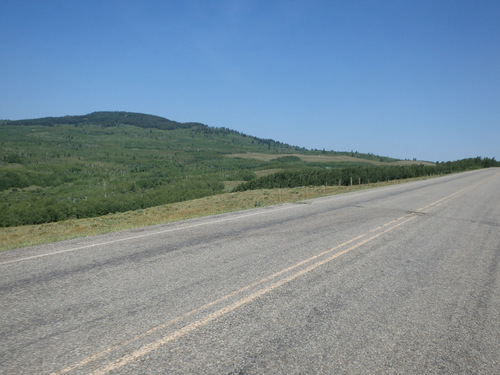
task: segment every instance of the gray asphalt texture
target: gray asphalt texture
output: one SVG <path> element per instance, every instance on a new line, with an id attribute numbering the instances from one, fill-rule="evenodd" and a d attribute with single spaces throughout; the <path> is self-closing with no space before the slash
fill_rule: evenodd
<path id="1" fill-rule="evenodd" d="M 500 374 L 500 169 L 493 168 L 318 199 L 203 218 L 0 253 L 0 374 L 459 374 Z"/>

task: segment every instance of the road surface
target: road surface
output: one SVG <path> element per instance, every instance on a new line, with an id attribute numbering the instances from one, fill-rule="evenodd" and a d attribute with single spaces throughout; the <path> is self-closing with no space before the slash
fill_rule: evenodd
<path id="1" fill-rule="evenodd" d="M 417 374 L 500 374 L 500 169 L 494 168 L 295 203 L 256 209 L 0 253 L 0 374 Z"/>

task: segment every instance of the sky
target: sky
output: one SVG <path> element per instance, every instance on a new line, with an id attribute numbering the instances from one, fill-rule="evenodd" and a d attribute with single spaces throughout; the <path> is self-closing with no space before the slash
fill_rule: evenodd
<path id="1" fill-rule="evenodd" d="M 362 0 L 358 1 L 278 0 L 0 0 L 0 119 L 20 119 L 85 114 L 97 111 L 125 111 L 151 114 L 182 122 L 199 122 L 215 127 L 225 127 L 251 135 L 311 149 L 360 152 L 405 159 L 448 161 L 477 156 L 500 158 L 500 1 L 496 0 Z"/>

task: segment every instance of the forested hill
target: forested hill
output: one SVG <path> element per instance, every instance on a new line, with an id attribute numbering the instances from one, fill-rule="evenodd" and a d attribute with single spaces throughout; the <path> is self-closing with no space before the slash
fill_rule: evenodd
<path id="1" fill-rule="evenodd" d="M 19 126 L 47 126 L 52 127 L 62 125 L 71 125 L 75 127 L 89 125 L 95 125 L 101 127 L 114 127 L 128 125 L 146 129 L 173 130 L 188 130 L 194 134 L 209 134 L 223 138 L 231 137 L 233 145 L 236 146 L 234 151 L 238 151 L 238 147 L 249 142 L 254 146 L 257 144 L 266 145 L 268 150 L 288 152 L 295 151 L 307 151 L 306 149 L 299 147 L 287 145 L 270 139 L 262 139 L 244 134 L 227 128 L 221 128 L 213 127 L 197 122 L 191 122 L 183 123 L 171 120 L 158 116 L 139 113 L 102 111 L 100 112 L 95 112 L 85 115 L 72 116 L 52 117 L 11 121 L 7 120 L 0 120 L 0 124 Z M 261 151 L 261 147 L 250 147 L 249 151 Z"/>
<path id="2" fill-rule="evenodd" d="M 87 115 L 56 117 L 16 121 L 0 120 L 0 226 L 35 224 L 74 218 L 90 217 L 166 204 L 225 192 L 244 181 L 284 168 L 309 165 L 334 167 L 335 162 L 327 159 L 312 163 L 299 159 L 291 162 L 287 158 L 279 160 L 281 155 L 318 153 L 272 140 L 253 137 L 225 128 L 216 128 L 198 123 L 182 123 L 151 115 L 123 112 L 95 112 Z M 255 154 L 270 156 L 266 158 L 240 157 Z M 362 164 L 370 161 L 362 159 L 363 154 L 356 154 Z M 338 154 L 324 151 L 323 156 Z"/>
<path id="3" fill-rule="evenodd" d="M 75 125 L 93 124 L 107 127 L 110 126 L 117 126 L 121 124 L 131 125 L 146 128 L 155 128 L 169 130 L 180 128 L 184 128 L 197 127 L 202 128 L 207 126 L 196 123 L 185 124 L 163 118 L 158 116 L 126 112 L 94 112 L 87 115 L 52 117 L 11 121 L 7 121 L 12 125 L 41 126 L 52 126 L 64 124 Z"/>
<path id="4" fill-rule="evenodd" d="M 401 161 L 385 157 L 363 153 L 310 150 L 285 144 L 278 141 L 253 137 L 225 128 L 216 128 L 198 123 L 181 123 L 156 116 L 124 112 L 95 112 L 87 115 L 56 117 L 16 121 L 0 120 L 0 227 L 42 223 L 75 218 L 91 217 L 172 203 L 230 191 L 244 182 L 257 181 L 252 185 L 245 185 L 245 188 L 253 188 L 274 182 L 270 186 L 287 186 L 281 181 L 310 184 L 326 181 L 323 177 L 303 179 L 303 176 L 319 176 L 329 170 L 329 179 L 337 181 L 337 175 L 332 171 L 341 168 L 390 168 Z M 340 183 L 360 182 L 363 178 L 353 174 L 352 170 L 344 170 L 345 177 Z M 378 170 L 377 174 L 388 179 L 386 171 Z M 406 168 L 404 172 L 413 174 L 415 170 Z M 302 178 L 291 178 L 288 172 L 297 175 Z M 370 172 L 370 181 L 374 181 L 374 174 Z M 481 167 L 476 162 L 472 167 Z"/>

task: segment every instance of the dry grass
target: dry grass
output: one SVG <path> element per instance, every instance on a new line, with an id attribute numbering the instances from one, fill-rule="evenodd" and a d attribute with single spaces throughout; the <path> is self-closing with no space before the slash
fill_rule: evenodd
<path id="1" fill-rule="evenodd" d="M 388 182 L 349 186 L 308 187 L 260 190 L 229 193 L 135 211 L 113 214 L 95 218 L 70 220 L 54 223 L 4 228 L 0 228 L 0 250 L 12 249 L 74 238 L 94 235 L 193 218 L 273 205 L 288 202 L 295 202 L 307 199 L 365 189 L 407 182 L 412 180 L 400 180 Z"/>
<path id="2" fill-rule="evenodd" d="M 362 159 L 357 158 L 348 156 L 343 156 L 321 155 L 322 154 L 314 155 L 290 154 L 276 154 L 254 153 L 242 153 L 240 154 L 230 154 L 226 156 L 230 157 L 234 157 L 254 159 L 265 161 L 269 161 L 280 157 L 291 156 L 299 157 L 302 160 L 308 162 L 355 162 L 359 163 L 360 161 L 370 163 L 377 165 L 382 164 L 389 164 L 372 160 Z"/>
<path id="3" fill-rule="evenodd" d="M 231 192 L 235 188 L 241 184 L 247 182 L 242 180 L 240 181 L 225 181 L 223 182 L 224 186 L 224 190 L 227 192 Z"/>
<path id="4" fill-rule="evenodd" d="M 255 171 L 255 173 L 257 176 L 258 177 L 263 177 L 272 174 L 277 173 L 283 171 L 283 169 L 267 169 L 265 170 L 261 170 Z"/>
<path id="5" fill-rule="evenodd" d="M 260 160 L 265 161 L 269 161 L 276 158 L 286 156 L 295 156 L 306 162 L 351 162 L 358 163 L 363 162 L 370 163 L 374 165 L 404 165 L 415 164 L 434 165 L 434 163 L 422 161 L 414 161 L 404 160 L 389 162 L 383 162 L 347 156 L 340 156 L 324 155 L 320 154 L 316 155 L 288 154 L 276 154 L 254 153 L 241 153 L 239 154 L 229 154 L 228 157 L 235 157 Z"/>
<path id="6" fill-rule="evenodd" d="M 399 161 L 390 163 L 393 165 L 410 165 L 419 164 L 431 166 L 436 164 L 435 163 L 426 161 L 421 161 L 415 160 L 417 161 L 411 160 L 401 160 Z"/>

